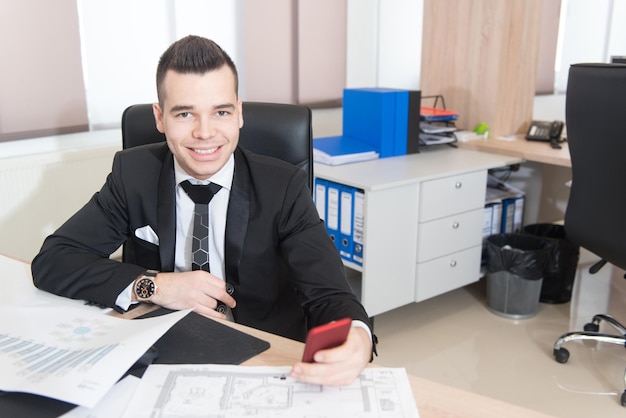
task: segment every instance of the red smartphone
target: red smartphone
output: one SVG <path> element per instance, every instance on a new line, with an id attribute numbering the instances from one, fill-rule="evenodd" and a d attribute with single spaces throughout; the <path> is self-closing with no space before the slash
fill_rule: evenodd
<path id="1" fill-rule="evenodd" d="M 341 345 L 346 339 L 351 326 L 352 320 L 349 318 L 344 318 L 333 322 L 315 327 L 310 330 L 307 335 L 302 361 L 311 363 L 314 362 L 313 357 L 316 352 L 320 350 L 332 348 Z"/>

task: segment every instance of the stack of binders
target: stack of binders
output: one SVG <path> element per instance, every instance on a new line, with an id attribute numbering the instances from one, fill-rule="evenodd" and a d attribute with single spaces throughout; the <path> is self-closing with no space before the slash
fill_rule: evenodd
<path id="1" fill-rule="evenodd" d="M 325 221 L 327 232 L 334 243 L 342 259 L 359 265 L 363 264 L 364 209 L 364 194 L 363 190 L 322 179 L 316 177 L 314 188 L 314 200 L 321 219 Z"/>
<path id="2" fill-rule="evenodd" d="M 383 158 L 404 155 L 416 148 L 411 142 L 419 142 L 419 109 L 421 95 L 420 91 L 414 91 L 384 88 L 356 88 L 343 90 L 343 131 L 341 136 L 318 138 L 313 140 L 314 154 L 314 162 L 335 165 L 377 158 Z"/>
<path id="3" fill-rule="evenodd" d="M 380 158 L 403 155 L 407 154 L 407 142 L 409 137 L 417 137 L 419 126 L 419 109 L 421 93 L 417 91 L 383 88 L 358 88 L 354 89 L 345 89 L 343 95 L 343 135 L 352 138 L 373 146 L 380 154 Z"/>
<path id="4" fill-rule="evenodd" d="M 522 232 L 525 197 L 525 193 L 509 185 L 489 174 L 487 183 L 483 231 L 483 250 L 481 262 L 484 264 L 487 260 L 486 255 L 486 243 L 487 237 L 497 234 L 510 233 L 517 233 Z"/>
<path id="5" fill-rule="evenodd" d="M 522 227 L 525 196 L 523 192 L 505 183 L 490 175 L 489 174 L 486 194 L 485 211 L 484 236 L 501 233 L 514 233 L 521 232 Z"/>

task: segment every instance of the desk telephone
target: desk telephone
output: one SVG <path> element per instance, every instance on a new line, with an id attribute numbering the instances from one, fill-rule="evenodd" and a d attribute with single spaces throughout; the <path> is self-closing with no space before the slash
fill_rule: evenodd
<path id="1" fill-rule="evenodd" d="M 560 121 L 546 122 L 548 121 L 532 121 L 526 135 L 526 140 L 543 141 L 549 141 L 553 148 L 562 148 L 559 144 L 564 125 L 564 123 Z"/>

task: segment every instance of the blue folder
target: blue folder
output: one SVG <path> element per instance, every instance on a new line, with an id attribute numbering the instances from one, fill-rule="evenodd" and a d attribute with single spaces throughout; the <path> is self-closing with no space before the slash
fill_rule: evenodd
<path id="1" fill-rule="evenodd" d="M 375 148 L 379 153 L 381 158 L 407 154 L 407 141 L 409 114 L 409 91 L 405 90 L 382 88 L 358 88 L 356 89 L 344 89 L 343 98 L 343 135 L 347 136 L 368 144 Z"/>
<path id="2" fill-rule="evenodd" d="M 352 162 L 363 161 L 378 158 L 379 154 L 374 147 L 366 143 L 347 136 L 333 136 L 329 137 L 314 138 L 313 143 L 314 161 L 331 165 L 337 165 Z"/>
<path id="3" fill-rule="evenodd" d="M 340 185 L 340 205 L 339 209 L 340 213 L 339 232 L 339 247 L 340 256 L 346 260 L 352 261 L 353 253 L 353 242 L 354 196 L 355 188 L 347 185 Z"/>

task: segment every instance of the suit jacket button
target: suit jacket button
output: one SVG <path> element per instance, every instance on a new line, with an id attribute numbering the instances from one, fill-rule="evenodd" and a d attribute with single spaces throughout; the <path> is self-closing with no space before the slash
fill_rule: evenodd
<path id="1" fill-rule="evenodd" d="M 232 284 L 228 283 L 226 283 L 226 285 L 225 289 L 228 294 L 231 295 L 234 293 L 234 286 Z"/>

